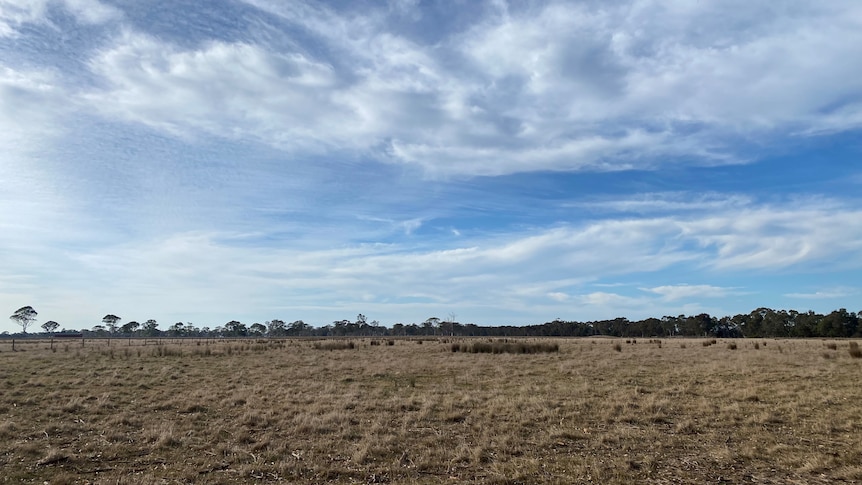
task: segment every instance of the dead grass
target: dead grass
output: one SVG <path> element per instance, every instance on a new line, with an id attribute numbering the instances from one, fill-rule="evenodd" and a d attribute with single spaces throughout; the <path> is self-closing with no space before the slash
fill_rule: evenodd
<path id="1" fill-rule="evenodd" d="M 615 349 L 620 339 L 509 340 L 504 343 L 558 345 L 556 353 L 452 353 L 452 343 L 426 339 L 421 346 L 407 339 L 374 346 L 371 339 L 321 341 L 287 340 L 279 343 L 231 341 L 161 343 L 123 342 L 128 352 L 99 343 L 57 352 L 29 343 L 24 352 L 0 352 L 0 483 L 239 483 L 258 482 L 345 483 L 743 483 L 828 483 L 862 481 L 862 393 L 858 384 L 862 361 L 840 352 L 825 353 L 822 340 L 758 341 L 760 349 L 739 340 L 736 350 L 729 350 L 730 341 L 677 340 L 670 345 L 633 343 L 622 352 Z M 320 352 L 327 345 L 354 343 L 344 351 Z"/>

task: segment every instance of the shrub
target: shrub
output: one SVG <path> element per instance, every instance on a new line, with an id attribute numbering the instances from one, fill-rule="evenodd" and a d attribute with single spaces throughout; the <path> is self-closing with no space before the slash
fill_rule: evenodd
<path id="1" fill-rule="evenodd" d="M 728 349 L 732 350 L 736 350 L 737 348 L 737 344 L 735 343 L 729 343 L 727 346 Z"/>
<path id="2" fill-rule="evenodd" d="M 862 350 L 859 346 L 857 342 L 850 342 L 849 347 L 849 353 L 851 357 L 856 358 L 862 358 Z"/>
<path id="3" fill-rule="evenodd" d="M 622 347 L 619 343 L 615 343 L 613 348 L 614 348 L 615 351 L 620 352 L 622 351 Z"/>

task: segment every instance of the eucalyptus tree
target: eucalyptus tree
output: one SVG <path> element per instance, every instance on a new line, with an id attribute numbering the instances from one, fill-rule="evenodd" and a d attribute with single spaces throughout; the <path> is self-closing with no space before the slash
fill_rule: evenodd
<path id="1" fill-rule="evenodd" d="M 27 332 L 27 328 L 35 321 L 38 314 L 32 306 L 25 306 L 15 311 L 9 318 L 14 321 L 20 326 L 22 327 L 22 332 L 26 334 Z"/>
<path id="2" fill-rule="evenodd" d="M 48 333 L 53 334 L 60 325 L 56 322 L 52 320 L 44 323 L 40 326 Z"/>
<path id="3" fill-rule="evenodd" d="M 107 314 L 102 320 L 108 330 L 111 334 L 115 333 L 117 327 L 117 323 L 122 319 L 118 316 L 111 314 Z"/>

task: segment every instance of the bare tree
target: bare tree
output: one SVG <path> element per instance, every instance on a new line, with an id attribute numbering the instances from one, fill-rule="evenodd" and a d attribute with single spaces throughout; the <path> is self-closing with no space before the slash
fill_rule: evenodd
<path id="1" fill-rule="evenodd" d="M 22 332 L 26 334 L 27 332 L 27 328 L 35 321 L 38 314 L 31 306 L 26 306 L 19 309 L 13 313 L 9 318 L 14 321 L 22 327 Z"/>

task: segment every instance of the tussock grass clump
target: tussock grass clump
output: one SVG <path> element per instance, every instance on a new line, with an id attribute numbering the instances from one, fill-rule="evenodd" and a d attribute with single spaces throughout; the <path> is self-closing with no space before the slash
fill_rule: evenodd
<path id="1" fill-rule="evenodd" d="M 480 353 L 503 354 L 501 353 L 524 354 L 547 353 L 559 352 L 559 344 L 546 342 L 519 342 L 493 341 L 491 342 L 452 343 L 451 348 L 452 352 Z"/>
<path id="2" fill-rule="evenodd" d="M 837 350 L 837 344 L 833 342 L 834 343 L 830 343 L 826 344 L 826 347 L 831 350 Z"/>
<path id="3" fill-rule="evenodd" d="M 163 345 L 159 345 L 154 347 L 152 351 L 152 356 L 157 357 L 171 357 L 182 356 L 183 352 L 178 348 L 171 347 Z"/>
<path id="4" fill-rule="evenodd" d="M 342 350 L 353 349 L 356 347 L 354 341 L 327 341 L 325 342 L 316 342 L 313 344 L 313 348 L 319 350 Z"/>
<path id="5" fill-rule="evenodd" d="M 620 352 L 622 351 L 622 347 L 619 343 L 615 343 L 613 347 L 614 350 L 618 352 Z"/>
<path id="6" fill-rule="evenodd" d="M 857 342 L 850 342 L 849 347 L 849 355 L 854 358 L 862 358 L 862 350 L 859 346 Z"/>
<path id="7" fill-rule="evenodd" d="M 731 350 L 736 350 L 737 348 L 737 344 L 735 343 L 729 343 L 727 346 L 728 349 Z"/>

